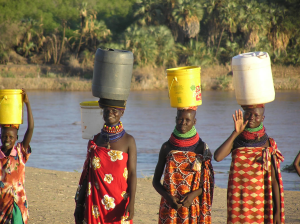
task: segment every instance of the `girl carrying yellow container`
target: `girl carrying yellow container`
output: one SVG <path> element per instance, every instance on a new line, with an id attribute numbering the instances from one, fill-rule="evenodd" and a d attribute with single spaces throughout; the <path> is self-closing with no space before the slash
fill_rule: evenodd
<path id="1" fill-rule="evenodd" d="M 25 177 L 25 164 L 27 161 L 31 152 L 31 149 L 29 145 L 33 134 L 34 124 L 31 108 L 28 96 L 25 90 L 0 90 L 0 115 L 1 137 L 0 164 L 0 206 L 1 210 L 0 217 L 0 223 L 27 224 L 28 214 L 28 205 L 24 187 Z M 22 107 L 23 101 L 27 108 L 27 116 L 28 126 L 22 142 L 15 144 L 18 139 L 18 132 L 19 126 L 22 122 Z"/>

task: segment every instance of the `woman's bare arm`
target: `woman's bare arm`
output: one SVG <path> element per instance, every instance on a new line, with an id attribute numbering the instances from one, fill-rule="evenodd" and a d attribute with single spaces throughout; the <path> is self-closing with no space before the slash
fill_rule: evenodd
<path id="1" fill-rule="evenodd" d="M 294 166 L 296 170 L 296 171 L 300 177 L 300 150 L 294 161 Z"/>
<path id="2" fill-rule="evenodd" d="M 182 205 L 179 199 L 175 197 L 168 193 L 161 183 L 161 178 L 163 174 L 164 169 L 166 162 L 166 158 L 169 151 L 170 151 L 168 147 L 168 143 L 164 143 L 161 148 L 159 155 L 159 159 L 155 169 L 155 171 L 152 184 L 155 189 L 162 197 L 166 199 L 171 206 L 171 207 L 175 209 L 179 209 Z"/>
<path id="3" fill-rule="evenodd" d="M 28 96 L 25 90 L 23 88 L 23 93 L 22 91 L 23 97 L 23 101 L 25 104 L 27 108 L 27 120 L 28 124 L 27 129 L 24 136 L 23 142 L 23 146 L 26 150 L 28 148 L 32 137 L 34 126 L 34 121 L 30 104 Z"/>
<path id="4" fill-rule="evenodd" d="M 128 216 L 126 220 L 127 221 L 132 220 L 134 215 L 134 207 L 136 190 L 137 180 L 136 171 L 137 157 L 137 153 L 136 144 L 134 138 L 131 136 L 129 136 L 129 141 L 128 160 L 128 187 L 129 199 L 130 199 L 125 211 L 125 215 Z M 128 214 L 129 212 L 129 216 Z"/>

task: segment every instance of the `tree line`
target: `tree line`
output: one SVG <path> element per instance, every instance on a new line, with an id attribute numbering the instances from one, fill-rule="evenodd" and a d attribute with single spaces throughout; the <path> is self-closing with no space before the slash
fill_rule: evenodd
<path id="1" fill-rule="evenodd" d="M 180 65 L 191 65 L 210 66 L 216 64 L 229 64 L 232 57 L 240 53 L 252 51 L 265 51 L 270 54 L 272 63 L 287 65 L 300 65 L 300 2 L 296 0 L 139 0 L 87 0 L 83 2 L 78 0 L 0 0 L 0 63 L 5 64 L 12 61 L 13 56 L 23 57 L 28 63 L 41 64 L 68 64 L 70 58 L 74 58 L 83 64 L 92 61 L 97 48 L 113 48 L 133 51 L 136 66 L 163 66 L 170 67 Z"/>

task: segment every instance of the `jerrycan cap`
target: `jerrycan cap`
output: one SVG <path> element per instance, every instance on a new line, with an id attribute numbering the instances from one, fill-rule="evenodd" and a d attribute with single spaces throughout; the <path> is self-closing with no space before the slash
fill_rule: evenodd
<path id="1" fill-rule="evenodd" d="M 264 58 L 268 58 L 269 56 L 267 52 L 258 51 L 256 52 L 249 52 L 240 54 L 233 57 L 232 59 L 236 59 L 251 58 L 253 57 L 262 59 Z"/>
<path id="2" fill-rule="evenodd" d="M 271 66 L 271 63 L 270 58 L 267 52 L 258 51 L 256 52 L 250 52 L 237 55 L 232 58 L 232 69 L 233 71 L 238 70 L 249 70 L 257 68 L 266 67 L 267 65 L 267 67 Z"/>
<path id="3" fill-rule="evenodd" d="M 108 49 L 104 49 L 98 48 L 95 55 L 95 62 L 102 62 L 112 64 L 116 64 L 120 65 L 121 64 L 125 65 L 129 65 L 133 66 L 134 58 L 133 53 L 130 51 L 115 49 L 110 48 Z"/>

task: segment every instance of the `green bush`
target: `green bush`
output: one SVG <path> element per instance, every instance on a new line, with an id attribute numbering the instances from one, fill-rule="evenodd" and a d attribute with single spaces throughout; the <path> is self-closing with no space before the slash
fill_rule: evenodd
<path id="1" fill-rule="evenodd" d="M 172 67 L 180 64 L 208 66 L 215 64 L 229 64 L 232 57 L 240 53 L 252 51 L 267 51 L 271 57 L 272 63 L 287 65 L 300 65 L 300 3 L 296 0 L 224 0 L 216 2 L 209 0 L 126 0 L 103 0 L 99 1 L 89 0 L 54 0 L 50 1 L 42 0 L 2 0 L 0 6 L 0 63 L 4 64 L 11 61 L 10 52 L 13 51 L 17 54 L 33 62 L 56 64 L 67 63 L 66 58 L 73 56 L 85 65 L 90 64 L 84 59 L 93 60 L 89 55 L 80 60 L 80 55 L 90 52 L 94 54 L 97 47 L 125 49 L 133 51 L 135 58 L 135 66 L 161 66 Z"/>

